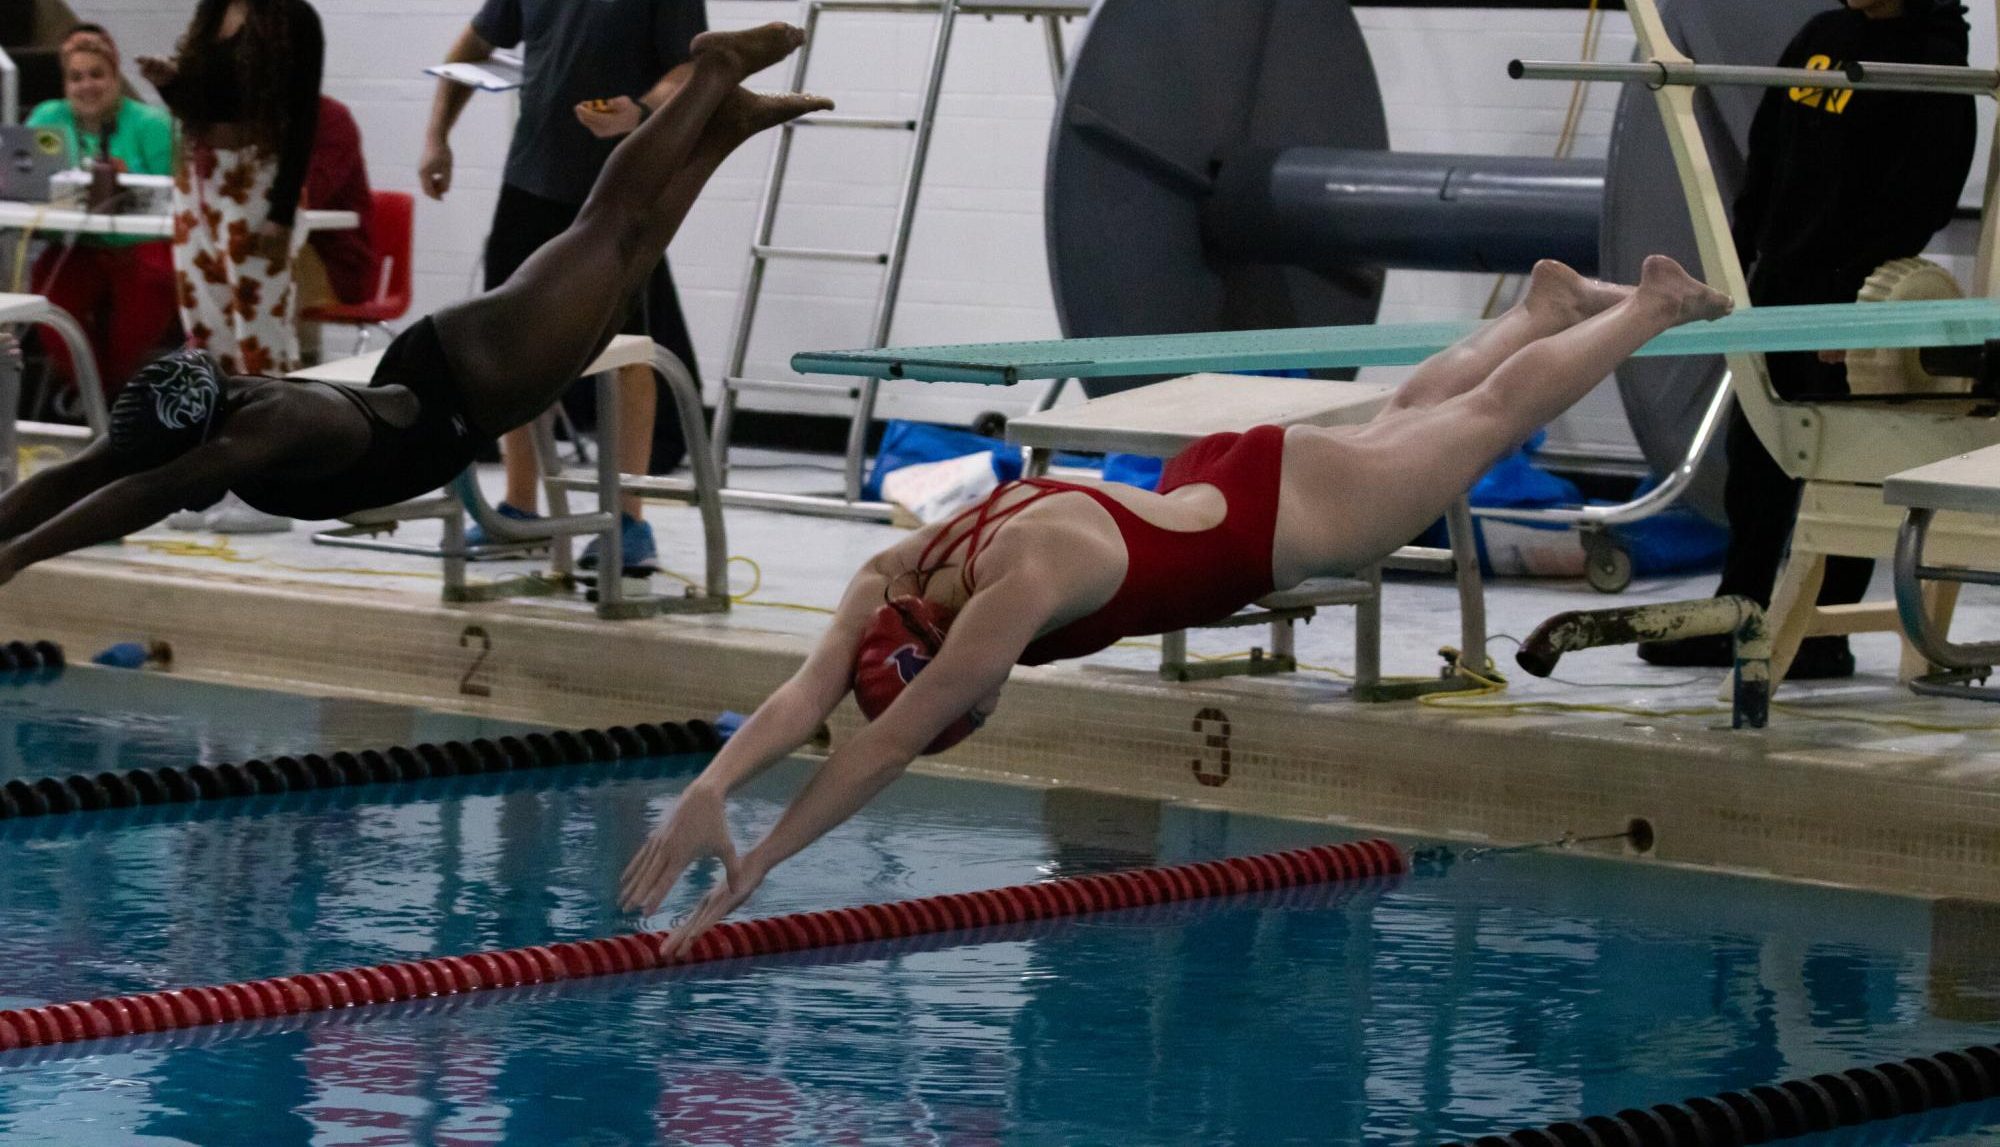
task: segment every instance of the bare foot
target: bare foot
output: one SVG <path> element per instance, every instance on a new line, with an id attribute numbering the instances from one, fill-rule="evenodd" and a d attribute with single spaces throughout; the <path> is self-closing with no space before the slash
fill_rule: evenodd
<path id="1" fill-rule="evenodd" d="M 726 96 L 715 112 L 712 122 L 716 129 L 727 133 L 740 141 L 760 132 L 815 111 L 831 110 L 835 105 L 831 99 L 807 93 L 758 93 L 739 87 Z"/>
<path id="2" fill-rule="evenodd" d="M 713 55 L 727 62 L 739 81 L 781 61 L 790 55 L 803 43 L 804 33 L 800 28 L 783 22 L 771 22 L 752 28 L 733 31 L 709 31 L 696 36 L 690 44 L 691 57 Z"/>
<path id="3" fill-rule="evenodd" d="M 1630 297 L 1637 288 L 1629 285 L 1613 283 L 1582 276 L 1582 287 L 1586 308 L 1591 315 L 1603 312 Z"/>
<path id="4" fill-rule="evenodd" d="M 1589 279 L 1560 261 L 1544 259 L 1538 262 L 1532 270 L 1527 291 L 1522 300 L 1523 306 L 1566 328 L 1610 308 L 1631 295 L 1634 288 Z"/>
<path id="5" fill-rule="evenodd" d="M 1655 254 L 1645 259 L 1637 295 L 1655 298 L 1671 306 L 1677 323 L 1682 323 L 1720 318 L 1730 313 L 1735 305 L 1729 296 L 1695 279 L 1677 262 L 1668 256 Z"/>

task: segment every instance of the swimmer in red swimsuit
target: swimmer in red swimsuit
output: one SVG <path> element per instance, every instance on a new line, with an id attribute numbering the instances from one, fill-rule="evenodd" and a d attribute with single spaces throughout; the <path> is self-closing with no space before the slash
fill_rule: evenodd
<path id="1" fill-rule="evenodd" d="M 671 957 L 748 898 L 771 868 L 846 819 L 901 774 L 915 757 L 964 737 L 991 711 L 1013 666 L 1081 656 L 1128 636 L 1164 632 L 1220 619 L 1275 589 L 1373 565 L 1430 524 L 1494 462 L 1595 387 L 1636 349 L 1672 326 L 1726 315 L 1731 303 L 1664 256 L 1654 256 L 1635 289 L 1592 282 L 1557 262 L 1537 265 L 1521 304 L 1419 367 L 1371 422 L 1350 428 L 1266 427 L 1200 439 L 1167 465 L 1158 494 L 1127 487 L 1033 479 L 1004 486 L 977 508 L 918 532 L 872 559 L 850 583 L 830 628 L 800 670 L 764 703 L 695 782 L 627 866 L 620 891 L 625 909 L 653 913 L 693 860 L 719 857 L 725 876 L 666 942 Z M 739 855 L 726 828 L 726 794 L 809 740 L 851 688 L 872 721 L 827 758 L 762 842 Z"/>

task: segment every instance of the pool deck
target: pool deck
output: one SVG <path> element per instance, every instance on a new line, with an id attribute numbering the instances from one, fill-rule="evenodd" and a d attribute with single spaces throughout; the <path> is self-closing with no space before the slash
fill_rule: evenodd
<path id="1" fill-rule="evenodd" d="M 1552 682 L 1514 671 L 1509 642 L 1496 638 L 1492 652 L 1511 682 L 1505 693 L 1436 703 L 1356 704 L 1336 671 L 1179 685 L 1158 679 L 1156 643 L 1140 641 L 1074 664 L 1018 671 L 982 734 L 922 767 L 1034 784 L 1066 785 L 1466 841 L 1514 843 L 1621 830 L 1635 816 L 1653 823 L 1658 845 L 1647 859 L 1905 892 L 2000 901 L 2000 706 L 1917 697 L 1895 683 L 1895 639 L 1875 634 L 1854 639 L 1862 673 L 1850 681 L 1783 688 L 1769 729 L 1733 732 L 1715 695 L 1720 673 L 1656 670 L 1619 648 L 1570 655 Z M 316 693 L 341 693 L 572 726 L 747 711 L 799 664 L 855 566 L 898 534 L 897 528 L 732 508 L 728 525 L 733 566 L 738 605 L 729 613 L 601 622 L 580 599 L 544 598 L 461 606 L 440 604 L 435 561 L 311 545 L 308 531 L 227 538 L 156 530 L 25 572 L 0 595 L 0 637 L 55 638 L 80 657 L 115 641 L 155 637 L 174 646 L 173 673 Z M 1554 612 L 1706 595 L 1712 575 L 1641 582 L 1614 599 L 1574 582 L 1507 581 L 1488 586 L 1489 630 L 1520 637 Z M 1457 642 L 1455 594 L 1442 579 L 1394 580 L 1384 592 L 1384 671 L 1434 676 L 1439 646 Z M 1300 631 L 1300 660 L 1335 669 L 1352 665 L 1352 613 L 1332 608 Z M 649 510 L 668 567 L 689 575 L 699 568 L 699 529 L 692 511 L 661 505 Z M 772 456 L 739 479 L 771 488 L 830 488 L 838 478 L 826 465 Z M 2000 628 L 2000 592 L 1967 588 L 1958 631 L 1988 635 Z M 1254 630 L 1196 636 L 1195 652 L 1237 652 Z M 475 564 L 476 580 L 528 571 L 533 562 Z M 858 713 L 845 705 L 831 726 L 835 743 L 858 725 Z M 682 583 L 661 575 L 653 592 L 677 595 Z M 425 524 L 404 528 L 407 541 L 436 536 Z"/>

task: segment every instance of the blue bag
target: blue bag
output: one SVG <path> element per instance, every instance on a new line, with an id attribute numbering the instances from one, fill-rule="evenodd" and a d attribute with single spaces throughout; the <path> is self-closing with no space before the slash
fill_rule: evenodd
<path id="1" fill-rule="evenodd" d="M 873 466 L 861 492 L 865 500 L 880 501 L 882 479 L 893 471 L 915 464 L 949 460 L 983 452 L 991 454 L 996 477 L 1001 482 L 1018 479 L 1023 471 L 1021 450 L 1000 440 L 976 434 L 966 430 L 910 421 L 892 420 L 886 424 L 884 435 Z"/>
<path id="2" fill-rule="evenodd" d="M 1106 481 L 1119 482 L 1147 490 L 1156 490 L 1164 468 L 1164 460 L 1159 458 L 1133 454 L 1110 454 L 1105 456 L 1103 467 L 1103 476 Z"/>
<path id="3" fill-rule="evenodd" d="M 1714 568 L 1720 564 L 1728 543 L 1728 528 L 1713 522 L 1686 505 L 1676 505 L 1647 518 L 1613 527 L 1612 532 L 1631 557 L 1635 576 L 1658 576 L 1699 571 Z M 1639 492 L 1644 493 L 1658 484 L 1657 480 L 1650 480 Z"/>
<path id="4" fill-rule="evenodd" d="M 1611 528 L 1612 535 L 1631 558 L 1634 577 L 1661 576 L 1713 568 L 1720 560 L 1727 543 L 1728 531 L 1687 506 L 1673 506 L 1650 517 Z M 1581 492 L 1572 482 L 1534 467 L 1529 453 L 1541 443 L 1540 434 L 1526 446 L 1498 462 L 1472 489 L 1469 500 L 1474 507 L 1541 508 L 1568 507 L 1582 504 Z M 1449 535 L 1442 520 L 1425 531 L 1418 544 L 1440 547 L 1449 546 Z M 1478 550 L 1485 573 L 1493 574 L 1484 536 L 1485 522 L 1476 523 Z M 1560 524 L 1516 523 L 1515 527 L 1562 532 L 1570 527 Z M 1658 483 L 1655 479 L 1639 489 L 1641 494 Z"/>

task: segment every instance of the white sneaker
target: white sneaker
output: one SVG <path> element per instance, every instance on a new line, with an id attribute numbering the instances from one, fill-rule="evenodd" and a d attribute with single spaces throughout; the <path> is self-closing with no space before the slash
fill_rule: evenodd
<path id="1" fill-rule="evenodd" d="M 204 515 L 206 530 L 222 534 L 243 534 L 289 532 L 295 523 L 289 518 L 268 514 L 250 507 L 234 494 L 228 494 Z"/>
<path id="2" fill-rule="evenodd" d="M 207 528 L 208 511 L 183 509 L 170 514 L 163 524 L 170 530 L 189 532 L 200 532 Z"/>

